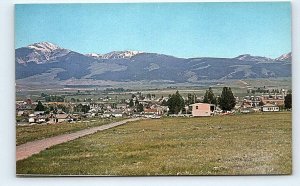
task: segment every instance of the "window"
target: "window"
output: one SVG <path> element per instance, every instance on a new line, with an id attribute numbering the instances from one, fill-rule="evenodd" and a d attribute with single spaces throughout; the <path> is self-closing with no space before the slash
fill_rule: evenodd
<path id="1" fill-rule="evenodd" d="M 196 109 L 198 109 L 198 106 L 196 106 Z"/>

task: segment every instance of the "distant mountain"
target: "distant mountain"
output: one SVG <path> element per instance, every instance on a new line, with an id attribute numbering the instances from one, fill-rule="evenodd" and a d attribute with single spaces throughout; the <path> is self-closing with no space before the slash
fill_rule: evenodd
<path id="1" fill-rule="evenodd" d="M 292 62 L 292 53 L 290 52 L 291 53 L 284 54 L 275 59 L 277 61 L 283 61 Z"/>
<path id="2" fill-rule="evenodd" d="M 258 56 L 252 56 L 249 54 L 242 54 L 244 55 L 240 55 L 234 58 L 235 59 L 237 59 L 243 61 L 249 61 L 264 62 L 270 62 L 275 60 L 270 58 Z"/>
<path id="3" fill-rule="evenodd" d="M 291 63 L 289 61 L 291 54 L 281 56 L 280 58 L 274 59 L 258 56 L 252 56 L 248 54 L 241 55 L 234 58 L 212 58 L 208 57 L 194 58 L 179 58 L 162 54 L 150 53 L 135 51 L 117 51 L 104 54 L 88 54 L 84 55 L 58 46 L 47 42 L 43 42 L 16 49 L 15 57 L 16 67 L 16 79 L 32 83 L 41 81 L 41 77 L 50 77 L 57 82 L 62 81 L 72 82 L 74 79 L 86 81 L 111 81 L 116 82 L 147 81 L 183 83 L 187 82 L 192 83 L 198 83 L 204 80 L 217 80 L 236 79 L 259 78 L 284 77 L 291 77 Z"/>
<path id="4" fill-rule="evenodd" d="M 70 50 L 64 49 L 54 44 L 47 42 L 42 42 L 40 43 L 35 43 L 26 47 L 21 47 L 23 48 L 16 49 L 16 61 L 20 64 L 25 64 L 31 62 L 38 63 L 36 64 L 41 64 L 56 61 L 60 58 L 66 55 L 70 52 Z"/>
<path id="5" fill-rule="evenodd" d="M 84 75 L 86 75 L 90 72 L 87 69 L 89 68 L 94 59 L 73 51 L 66 49 L 61 48 L 58 46 L 48 42 L 42 42 L 30 45 L 26 47 L 19 48 L 15 50 L 16 74 L 16 79 L 20 79 L 48 72 L 54 69 L 60 69 L 60 72 L 56 75 L 59 80 L 64 80 L 72 78 L 80 78 Z"/>

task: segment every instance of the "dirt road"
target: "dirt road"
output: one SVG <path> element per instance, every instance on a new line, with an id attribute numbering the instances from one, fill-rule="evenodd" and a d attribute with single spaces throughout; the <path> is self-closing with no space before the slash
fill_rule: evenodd
<path id="1" fill-rule="evenodd" d="M 104 125 L 97 127 L 86 129 L 79 131 L 73 133 L 60 135 L 40 140 L 38 140 L 30 142 L 20 145 L 16 147 L 16 161 L 28 158 L 34 154 L 37 154 L 42 151 L 52 146 L 66 142 L 76 139 L 80 137 L 95 133 L 99 131 L 101 131 L 121 125 L 122 125 L 128 122 L 135 121 L 139 120 L 141 118 L 132 118 L 134 119 L 129 119 Z"/>

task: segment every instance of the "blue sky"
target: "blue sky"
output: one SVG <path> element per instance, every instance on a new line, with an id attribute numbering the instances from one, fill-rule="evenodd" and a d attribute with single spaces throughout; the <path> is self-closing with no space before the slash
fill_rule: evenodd
<path id="1" fill-rule="evenodd" d="M 16 5 L 15 12 L 15 47 L 19 48 L 37 42 L 48 41 L 69 49 L 82 53 L 105 53 L 120 50 L 138 50 L 148 52 L 162 53 L 179 57 L 233 57 L 243 54 L 259 55 L 274 58 L 291 51 L 291 23 L 290 2 L 278 2 L 276 3 L 157 3 L 115 4 L 54 4 Z"/>

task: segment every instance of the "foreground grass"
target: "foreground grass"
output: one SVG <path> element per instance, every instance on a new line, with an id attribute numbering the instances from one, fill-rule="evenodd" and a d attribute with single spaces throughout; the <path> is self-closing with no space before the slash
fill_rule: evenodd
<path id="1" fill-rule="evenodd" d="M 43 125 L 39 125 L 21 126 L 17 126 L 16 129 L 16 145 L 19 145 L 28 142 L 54 136 L 73 132 L 92 127 L 100 126 L 102 125 L 121 120 L 120 118 L 116 118 L 112 119 L 94 119 L 82 121 L 74 123 L 68 123 L 68 122 L 53 124 Z"/>
<path id="2" fill-rule="evenodd" d="M 17 162 L 17 174 L 40 174 L 63 175 L 222 175 L 291 174 L 292 165 L 291 150 L 291 113 L 260 113 L 247 115 L 192 118 L 165 118 L 158 120 L 146 120 L 130 123 L 126 125 L 104 131 L 53 147 L 27 159 Z"/>

